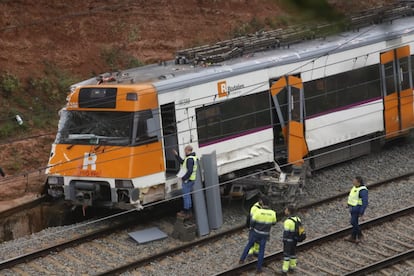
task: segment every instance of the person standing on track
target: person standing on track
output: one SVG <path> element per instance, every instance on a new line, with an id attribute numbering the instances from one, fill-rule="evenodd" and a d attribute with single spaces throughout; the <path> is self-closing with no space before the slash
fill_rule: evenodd
<path id="1" fill-rule="evenodd" d="M 284 209 L 284 213 L 287 218 L 284 222 L 283 229 L 283 256 L 282 273 L 285 274 L 289 271 L 295 271 L 297 264 L 296 249 L 297 243 L 297 237 L 296 226 L 295 222 L 299 221 L 300 223 L 301 219 L 298 216 L 294 215 L 296 209 L 290 205 Z"/>
<path id="2" fill-rule="evenodd" d="M 177 216 L 182 217 L 187 219 L 192 217 L 192 200 L 191 193 L 196 179 L 197 173 L 197 159 L 196 155 L 193 151 L 192 146 L 188 145 L 184 148 L 185 156 L 184 160 L 179 156 L 176 150 L 172 150 L 181 165 L 185 175 L 180 176 L 182 181 L 183 201 L 183 210 L 177 213 Z"/>
<path id="3" fill-rule="evenodd" d="M 356 176 L 353 180 L 353 187 L 349 194 L 347 203 L 349 207 L 351 218 L 350 222 L 352 226 L 352 232 L 351 236 L 345 240 L 352 242 L 357 243 L 361 242 L 362 234 L 359 224 L 359 218 L 363 216 L 366 209 L 368 205 L 368 188 L 364 185 L 362 177 Z"/>
<path id="4" fill-rule="evenodd" d="M 239 264 L 243 264 L 247 256 L 250 249 L 255 242 L 259 243 L 259 250 L 257 266 L 257 273 L 262 273 L 262 266 L 263 262 L 266 243 L 270 236 L 270 232 L 271 226 L 276 224 L 276 215 L 275 211 L 271 210 L 269 206 L 270 203 L 268 197 L 262 197 L 262 208 L 255 211 L 251 219 L 250 223 L 251 233 L 248 242 L 245 247 L 239 261 Z"/>
<path id="5" fill-rule="evenodd" d="M 259 197 L 258 202 L 257 202 L 251 207 L 249 215 L 246 223 L 246 227 L 247 227 L 250 229 L 249 234 L 249 238 L 252 234 L 253 229 L 250 228 L 250 222 L 252 218 L 254 213 L 258 210 L 262 209 L 263 203 L 261 197 Z M 249 260 L 255 256 L 257 257 L 259 252 L 259 243 L 257 242 L 256 241 L 250 249 L 248 253 L 247 259 Z"/>

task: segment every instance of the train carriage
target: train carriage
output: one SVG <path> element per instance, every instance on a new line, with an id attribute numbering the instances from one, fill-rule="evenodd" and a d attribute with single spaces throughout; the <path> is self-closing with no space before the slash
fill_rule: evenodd
<path id="1" fill-rule="evenodd" d="M 48 177 L 47 183 L 49 194 L 55 197 L 62 197 L 76 205 L 127 209 L 141 207 L 156 201 L 168 199 L 182 193 L 175 176 L 179 166 L 171 150 L 181 150 L 190 143 L 199 156 L 216 151 L 219 176 L 254 168 L 259 165 L 278 166 L 287 171 L 292 164 L 300 168 L 305 162 L 313 169 L 318 169 L 368 153 L 375 147 L 390 139 L 407 134 L 414 124 L 413 77 L 414 17 L 406 17 L 379 25 L 368 26 L 357 32 L 348 32 L 326 38 L 300 42 L 290 46 L 246 55 L 206 66 L 198 66 L 174 61 L 131 69 L 105 76 L 98 81 L 94 78 L 73 86 L 66 106 L 61 112 L 58 133 L 52 149 L 47 171 Z"/>

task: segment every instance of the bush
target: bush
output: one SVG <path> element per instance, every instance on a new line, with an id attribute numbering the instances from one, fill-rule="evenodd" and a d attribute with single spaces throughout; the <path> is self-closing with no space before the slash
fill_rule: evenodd
<path id="1" fill-rule="evenodd" d="M 45 74 L 43 77 L 35 78 L 29 78 L 27 82 L 27 89 L 31 92 L 29 92 L 33 99 L 37 101 L 39 100 L 50 105 L 50 103 L 55 104 L 61 106 L 65 104 L 66 97 L 69 91 L 70 86 L 78 81 L 75 77 L 73 77 L 64 71 L 58 68 L 55 64 L 49 62 L 45 62 Z"/>
<path id="2" fill-rule="evenodd" d="M 15 76 L 11 74 L 7 73 L 4 73 L 4 74 L 0 76 L 0 91 L 5 98 L 8 98 L 12 96 L 12 94 L 19 91 L 21 86 L 19 79 Z"/>
<path id="3" fill-rule="evenodd" d="M 15 125 L 11 122 L 7 122 L 3 124 L 2 124 L 0 128 L 0 139 L 6 138 L 10 136 L 14 133 Z"/>
<path id="4" fill-rule="evenodd" d="M 144 65 L 144 63 L 140 61 L 133 56 L 129 54 L 124 50 L 119 47 L 116 47 L 116 46 L 111 48 L 107 47 L 103 48 L 100 55 L 101 57 L 105 62 L 111 71 L 115 71 L 119 69 L 120 68 L 125 69 L 137 67 Z"/>

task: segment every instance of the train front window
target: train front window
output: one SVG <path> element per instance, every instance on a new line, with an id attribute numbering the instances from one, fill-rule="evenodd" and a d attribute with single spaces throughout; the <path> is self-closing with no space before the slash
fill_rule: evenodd
<path id="1" fill-rule="evenodd" d="M 131 126 L 132 126 L 133 113 L 129 112 L 106 112 L 84 111 L 62 111 L 60 119 L 58 133 L 56 139 L 56 143 L 65 144 L 83 144 L 106 145 L 129 145 L 131 140 L 132 134 Z"/>

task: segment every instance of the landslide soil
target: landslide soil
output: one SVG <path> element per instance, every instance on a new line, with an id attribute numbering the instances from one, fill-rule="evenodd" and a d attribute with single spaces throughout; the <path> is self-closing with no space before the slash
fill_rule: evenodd
<path id="1" fill-rule="evenodd" d="M 0 0 L 0 72 L 12 74 L 22 80 L 45 75 L 46 64 L 52 64 L 82 80 L 97 74 L 116 69 L 121 69 L 131 61 L 147 63 L 173 59 L 177 50 L 201 45 L 231 38 L 238 34 L 258 28 L 269 29 L 282 26 L 286 28 L 286 23 L 295 22 L 315 11 L 309 12 L 301 3 L 307 1 L 291 0 L 300 5 L 295 7 L 282 0 L 136 0 L 109 0 L 105 1 L 77 0 L 70 1 L 60 0 L 48 1 Z M 0 201 L 19 197 L 28 192 L 39 193 L 42 189 L 43 179 L 41 175 L 47 163 L 51 145 L 56 129 L 29 129 L 24 135 L 17 138 L 13 137 L 0 141 L 0 165 L 6 173 L 6 178 L 0 178 Z M 345 14 L 396 1 L 385 0 L 356 1 L 331 0 L 327 1 L 335 11 Z M 0 94 L 0 108 L 21 108 L 6 104 L 4 99 Z M 30 91 L 19 96 L 31 98 Z M 28 181 L 27 175 L 34 177 Z"/>

